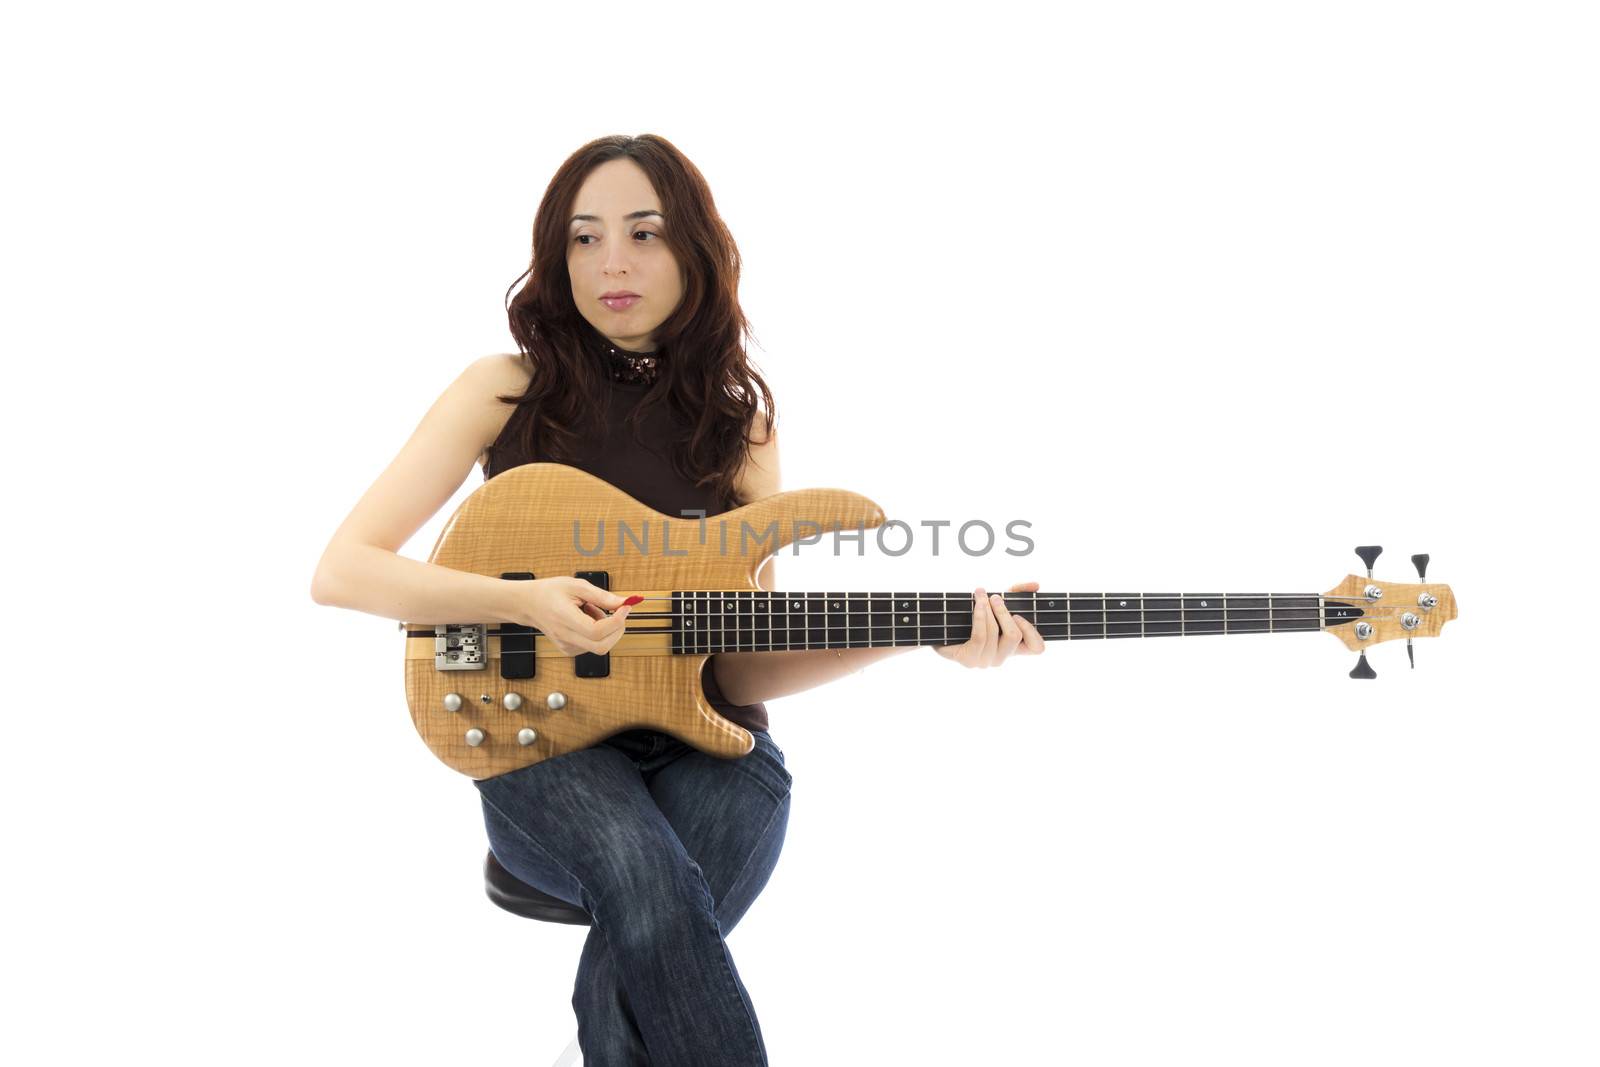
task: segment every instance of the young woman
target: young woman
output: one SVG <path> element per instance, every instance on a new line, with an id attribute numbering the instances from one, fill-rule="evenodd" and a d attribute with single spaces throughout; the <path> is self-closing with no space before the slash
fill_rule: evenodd
<path id="1" fill-rule="evenodd" d="M 454 494 L 477 459 L 487 478 L 536 458 L 580 466 L 668 516 L 699 508 L 711 516 L 780 491 L 773 397 L 744 354 L 746 322 L 736 299 L 740 257 L 699 170 L 663 138 L 646 136 L 601 138 L 577 150 L 556 172 L 537 211 L 528 283 L 509 300 L 509 318 L 520 352 L 473 361 L 431 407 L 413 434 L 333 536 L 313 579 L 314 600 L 396 619 L 465 618 L 533 625 L 567 654 L 608 652 L 623 634 L 629 613 L 622 596 L 569 576 L 515 582 L 402 558 L 397 550 Z M 770 734 L 764 701 L 813 687 L 908 649 L 904 647 L 717 654 L 701 672 L 707 698 L 720 713 L 752 730 L 757 747 L 740 760 L 713 758 L 656 730 L 630 730 L 587 748 L 478 782 L 490 848 L 509 872 L 543 891 L 586 909 L 594 921 L 581 956 L 573 999 L 585 1065 L 747 1065 L 767 1063 L 760 1025 L 724 940 L 765 885 L 782 850 L 793 778 Z M 967 667 L 995 667 L 1012 654 L 1039 654 L 1045 646 L 1035 627 L 976 590 L 971 641 L 934 650 Z M 774 589 L 774 561 L 767 560 L 759 583 Z"/>

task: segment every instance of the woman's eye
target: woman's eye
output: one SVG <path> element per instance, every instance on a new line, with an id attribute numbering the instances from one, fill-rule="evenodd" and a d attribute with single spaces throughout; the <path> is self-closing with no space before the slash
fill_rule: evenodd
<path id="1" fill-rule="evenodd" d="M 593 235 L 585 234 L 580 234 L 573 238 L 574 242 L 586 247 L 590 243 L 599 239 Z M 661 235 L 655 233 L 651 231 L 636 231 L 634 237 L 649 237 L 660 239 Z"/>

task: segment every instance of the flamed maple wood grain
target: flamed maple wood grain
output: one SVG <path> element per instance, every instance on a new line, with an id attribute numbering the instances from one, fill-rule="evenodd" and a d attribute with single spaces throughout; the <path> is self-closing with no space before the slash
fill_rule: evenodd
<path id="1" fill-rule="evenodd" d="M 535 678 L 509 681 L 500 677 L 500 637 L 488 637 L 485 671 L 438 671 L 434 664 L 434 624 L 486 622 L 475 618 L 406 620 L 404 629 L 429 633 L 405 639 L 405 686 L 410 713 L 422 741 L 449 767 L 480 780 L 590 746 L 617 732 L 642 726 L 660 730 L 712 754 L 731 759 L 748 753 L 755 744 L 750 732 L 721 716 L 706 701 L 699 677 L 707 655 L 668 655 L 672 590 L 757 590 L 756 576 L 764 562 L 782 548 L 823 531 L 872 529 L 886 521 L 882 508 L 861 495 L 837 488 L 786 491 L 706 519 L 663 515 L 591 474 L 563 464 L 531 463 L 514 467 L 485 482 L 457 507 L 438 538 L 428 562 L 494 577 L 509 572 L 531 572 L 537 577 L 571 576 L 580 571 L 608 571 L 611 591 L 648 598 L 632 609 L 626 633 L 610 651 L 610 676 L 597 679 L 577 678 L 574 660 L 545 637 L 535 637 Z M 648 537 L 648 552 L 641 552 L 630 539 L 618 552 L 618 523 Z M 606 537 L 601 552 L 584 556 L 575 545 L 573 525 L 577 519 L 583 548 L 592 550 L 602 521 Z M 444 696 L 455 691 L 464 701 L 460 712 L 445 711 Z M 552 711 L 545 700 L 552 691 L 566 695 L 566 707 Z M 508 691 L 518 692 L 524 703 L 516 712 L 501 703 Z M 538 740 L 525 747 L 516 740 L 524 726 L 535 729 Z M 469 746 L 464 735 L 475 726 L 487 736 L 479 746 Z M 727 552 L 720 551 L 719 522 L 726 531 Z M 741 552 L 742 523 L 753 530 Z"/>
<path id="2" fill-rule="evenodd" d="M 1374 634 L 1364 641 L 1357 638 L 1354 625 L 1328 626 L 1325 631 L 1335 635 L 1351 649 L 1359 651 L 1390 640 L 1438 636 L 1445 623 L 1457 618 L 1457 601 L 1449 585 L 1433 584 L 1391 583 L 1350 574 L 1334 588 L 1323 595 L 1326 600 L 1348 602 L 1364 609 L 1362 618 L 1374 627 Z M 1416 629 L 1407 631 L 1402 625 L 1401 618 L 1407 611 L 1417 615 L 1420 621 Z M 1419 605 L 1418 598 L 1425 591 L 1437 597 L 1436 607 L 1425 610 Z M 1368 584 L 1378 585 L 1384 593 L 1378 600 L 1368 601 L 1364 595 Z"/>

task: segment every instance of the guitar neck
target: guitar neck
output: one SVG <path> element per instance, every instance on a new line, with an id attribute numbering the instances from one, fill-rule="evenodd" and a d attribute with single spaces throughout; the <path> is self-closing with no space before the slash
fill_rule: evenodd
<path id="1" fill-rule="evenodd" d="M 673 593 L 673 652 L 682 654 L 960 644 L 972 636 L 972 593 L 845 593 L 741 591 L 681 591 Z M 1331 600 L 1320 594 L 1174 594 L 1013 592 L 1003 594 L 1006 609 L 1034 624 L 1044 640 L 1065 640 L 1317 631 L 1358 618 L 1365 613 L 1357 603 Z"/>

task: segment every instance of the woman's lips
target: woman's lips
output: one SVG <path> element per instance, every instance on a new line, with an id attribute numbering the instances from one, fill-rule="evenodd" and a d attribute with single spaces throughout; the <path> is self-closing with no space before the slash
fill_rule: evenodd
<path id="1" fill-rule="evenodd" d="M 642 298 L 634 295 L 626 297 L 608 298 L 602 298 L 602 302 L 611 310 L 616 311 L 624 311 Z"/>

